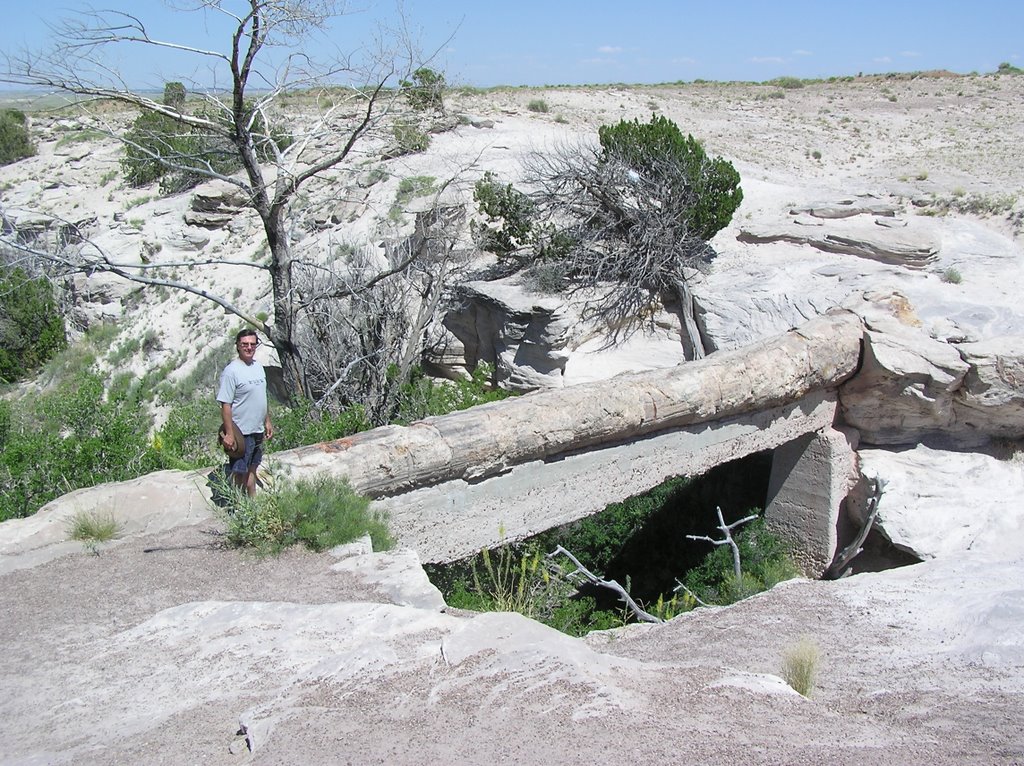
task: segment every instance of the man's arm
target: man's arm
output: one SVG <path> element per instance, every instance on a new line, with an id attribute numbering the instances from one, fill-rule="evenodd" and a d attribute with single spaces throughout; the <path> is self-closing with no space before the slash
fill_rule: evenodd
<path id="1" fill-rule="evenodd" d="M 225 432 L 223 439 L 224 446 L 229 450 L 233 451 L 236 447 L 234 440 L 234 430 L 232 420 L 232 405 L 228 402 L 221 402 L 221 410 L 222 424 Z"/>

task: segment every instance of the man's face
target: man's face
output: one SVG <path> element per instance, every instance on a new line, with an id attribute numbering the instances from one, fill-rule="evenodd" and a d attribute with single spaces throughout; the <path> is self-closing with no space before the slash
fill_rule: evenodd
<path id="1" fill-rule="evenodd" d="M 243 336 L 237 343 L 237 349 L 239 357 L 246 365 L 252 363 L 257 346 L 259 345 L 257 336 Z"/>

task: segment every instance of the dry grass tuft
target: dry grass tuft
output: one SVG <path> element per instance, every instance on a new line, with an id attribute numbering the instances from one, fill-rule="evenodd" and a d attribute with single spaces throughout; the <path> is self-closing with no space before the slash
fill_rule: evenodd
<path id="1" fill-rule="evenodd" d="M 783 660 L 783 678 L 793 689 L 805 697 L 809 697 L 814 686 L 817 673 L 820 654 L 817 644 L 807 638 L 803 638 L 797 644 L 786 651 Z"/>

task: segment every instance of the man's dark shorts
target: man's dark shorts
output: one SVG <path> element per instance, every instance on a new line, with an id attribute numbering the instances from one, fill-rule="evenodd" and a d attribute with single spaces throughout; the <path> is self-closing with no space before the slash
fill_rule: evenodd
<path id="1" fill-rule="evenodd" d="M 262 460 L 263 452 L 264 433 L 257 433 L 253 434 L 248 434 L 243 436 L 245 444 L 245 455 L 229 462 L 229 469 L 232 473 L 241 474 L 245 474 L 259 466 Z"/>

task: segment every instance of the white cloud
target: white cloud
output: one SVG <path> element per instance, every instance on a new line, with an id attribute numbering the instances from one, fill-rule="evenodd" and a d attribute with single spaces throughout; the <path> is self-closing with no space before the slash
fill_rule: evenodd
<path id="1" fill-rule="evenodd" d="M 877 63 L 882 64 L 891 63 L 892 59 L 887 56 L 875 57 L 877 58 L 872 59 L 873 63 Z"/>
<path id="2" fill-rule="evenodd" d="M 802 49 L 798 49 L 793 51 L 793 55 L 800 56 L 810 56 L 814 55 L 813 52 L 806 50 Z"/>
<path id="3" fill-rule="evenodd" d="M 598 52 L 604 54 L 617 54 L 623 52 L 623 48 L 618 46 L 602 46 L 598 48 Z"/>
<path id="4" fill-rule="evenodd" d="M 611 58 L 597 57 L 592 58 L 585 58 L 580 60 L 580 63 L 589 66 L 605 66 L 618 64 L 616 60 Z"/>
<path id="5" fill-rule="evenodd" d="M 904 57 L 908 57 L 912 58 L 921 56 L 921 53 L 916 51 L 900 51 L 900 55 Z"/>
<path id="6" fill-rule="evenodd" d="M 783 57 L 771 56 L 767 56 L 763 57 L 753 57 L 749 60 L 753 63 L 763 64 L 766 63 L 770 64 L 775 63 L 783 63 L 784 61 Z"/>
<path id="7" fill-rule="evenodd" d="M 689 65 L 698 64 L 697 60 L 691 57 L 677 57 L 669 60 L 669 63 L 674 64 L 684 64 Z"/>

